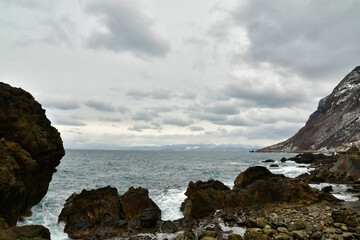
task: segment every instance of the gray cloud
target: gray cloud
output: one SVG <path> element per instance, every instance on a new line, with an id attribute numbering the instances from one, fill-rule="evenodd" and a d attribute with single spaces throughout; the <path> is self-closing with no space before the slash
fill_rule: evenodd
<path id="1" fill-rule="evenodd" d="M 54 124 L 68 126 L 85 126 L 88 125 L 84 122 L 80 120 L 75 116 L 56 116 L 54 122 Z"/>
<path id="2" fill-rule="evenodd" d="M 151 122 L 156 118 L 160 117 L 160 116 L 157 112 L 151 111 L 138 111 L 140 112 L 136 112 L 132 119 L 137 121 L 141 120 L 139 121 Z"/>
<path id="3" fill-rule="evenodd" d="M 164 57 L 169 50 L 169 45 L 164 40 L 151 30 L 151 21 L 144 15 L 143 15 L 135 4 L 129 1 L 118 1 L 104 0 L 102 1 L 92 1 L 87 7 L 88 12 L 100 18 L 103 25 L 107 28 L 108 32 L 95 32 L 88 40 L 88 45 L 92 48 L 103 48 L 111 51 L 120 52 L 130 52 L 137 56 L 144 57 Z"/>
<path id="4" fill-rule="evenodd" d="M 73 110 L 79 108 L 81 105 L 78 101 L 74 100 L 64 99 L 52 98 L 48 98 L 50 99 L 45 99 L 41 101 L 42 105 L 44 105 L 45 108 L 51 108 L 63 110 Z"/>
<path id="5" fill-rule="evenodd" d="M 126 107 L 122 106 L 117 106 L 116 109 L 117 111 L 124 114 L 125 113 L 131 112 L 130 111 L 130 109 Z"/>
<path id="6" fill-rule="evenodd" d="M 128 128 L 128 130 L 132 131 L 143 132 L 141 131 L 149 129 L 154 130 L 160 130 L 162 129 L 160 125 L 156 123 L 153 123 L 149 124 L 136 124 L 133 126 Z"/>
<path id="7" fill-rule="evenodd" d="M 278 107 L 291 106 L 295 103 L 298 103 L 302 101 L 310 100 L 301 89 L 288 89 L 283 86 L 281 87 L 274 86 L 269 88 L 259 85 L 245 85 L 247 86 L 232 83 L 227 85 L 224 90 L 224 93 L 227 97 L 246 101 L 250 103 L 254 106 L 271 107 L 276 108 Z"/>
<path id="8" fill-rule="evenodd" d="M 123 120 L 121 118 L 117 117 L 103 117 L 105 118 L 101 118 L 99 119 L 103 121 L 114 122 L 120 122 Z"/>
<path id="9" fill-rule="evenodd" d="M 125 94 L 135 99 L 141 99 L 146 98 L 162 100 L 166 99 L 170 99 L 175 96 L 170 92 L 172 91 L 161 89 L 157 89 L 149 91 L 147 91 L 136 89 L 132 89 L 134 90 L 130 90 Z"/>
<path id="10" fill-rule="evenodd" d="M 114 112 L 116 111 L 116 107 L 113 104 L 98 100 L 89 100 L 84 103 L 84 104 L 89 107 L 99 111 L 108 112 Z"/>
<path id="11" fill-rule="evenodd" d="M 205 111 L 210 113 L 224 115 L 234 115 L 238 113 L 239 113 L 238 106 L 238 104 L 230 102 L 231 103 L 215 103 L 205 108 Z"/>
<path id="12" fill-rule="evenodd" d="M 194 124 L 193 120 L 180 118 L 176 117 L 167 117 L 163 119 L 163 124 L 174 125 L 182 127 L 188 126 L 192 124 L 193 122 Z"/>
<path id="13" fill-rule="evenodd" d="M 246 28 L 250 42 L 250 47 L 247 52 L 245 60 L 255 63 L 267 62 L 283 68 L 289 69 L 312 80 L 323 79 L 327 77 L 340 76 L 354 67 L 359 63 L 360 57 L 360 31 L 356 31 L 359 27 L 360 16 L 358 13 L 360 6 L 359 0 L 351 0 L 339 2 L 335 0 L 288 1 L 278 0 L 271 1 L 263 0 L 250 0 L 240 6 L 232 12 L 232 17 L 237 24 Z"/>
<path id="14" fill-rule="evenodd" d="M 204 128 L 199 126 L 190 126 L 189 129 L 193 132 L 204 131 Z"/>

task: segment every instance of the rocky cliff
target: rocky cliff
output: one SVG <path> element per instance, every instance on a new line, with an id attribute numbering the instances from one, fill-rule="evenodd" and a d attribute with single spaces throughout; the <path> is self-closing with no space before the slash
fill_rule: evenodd
<path id="1" fill-rule="evenodd" d="M 40 104 L 27 92 L 19 88 L 14 88 L 7 84 L 0 83 L 0 190 L 0 217 L 4 218 L 9 225 L 15 225 L 18 218 L 43 198 L 46 193 L 53 174 L 60 162 L 60 160 L 65 153 L 59 132 L 52 126 Z"/>
<path id="2" fill-rule="evenodd" d="M 360 65 L 352 71 L 338 84 L 330 95 L 320 100 L 317 110 L 312 114 L 304 127 L 299 130 L 294 136 L 283 142 L 258 150 L 259 151 L 287 151 L 291 152 L 298 151 L 314 151 L 322 149 L 335 150 L 343 148 L 345 144 L 359 142 L 360 136 Z"/>

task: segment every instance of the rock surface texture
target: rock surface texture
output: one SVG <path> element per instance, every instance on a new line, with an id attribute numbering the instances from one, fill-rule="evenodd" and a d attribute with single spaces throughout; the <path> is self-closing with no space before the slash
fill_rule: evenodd
<path id="1" fill-rule="evenodd" d="M 212 180 L 205 182 L 199 181 L 195 183 L 190 182 L 187 190 L 185 194 L 188 197 L 185 201 L 183 208 L 184 217 L 186 216 L 197 219 L 205 217 L 220 209 L 236 208 L 240 208 L 271 203 L 288 202 L 303 202 L 310 203 L 325 200 L 336 202 L 336 199 L 329 194 L 313 189 L 306 183 L 293 179 L 288 178 L 283 175 L 273 174 L 264 167 L 257 166 L 248 168 L 247 170 L 239 174 L 235 181 L 233 189 L 231 190 L 220 182 Z"/>
<path id="2" fill-rule="evenodd" d="M 45 115 L 45 111 L 34 99 L 30 94 L 19 88 L 14 88 L 7 84 L 0 83 L 0 190 L 0 217 L 4 218 L 10 226 L 15 225 L 18 218 L 36 204 L 44 197 L 46 193 L 56 167 L 65 153 L 59 133 L 51 124 Z"/>
<path id="3" fill-rule="evenodd" d="M 360 135 L 360 65 L 352 71 L 338 84 L 330 95 L 320 100 L 317 110 L 312 114 L 304 127 L 292 137 L 285 141 L 259 150 L 257 151 L 288 151 L 288 152 L 313 150 L 314 151 L 322 149 L 334 150 L 341 149 L 354 143 L 359 143 Z"/>
<path id="4" fill-rule="evenodd" d="M 158 231 L 157 226 L 161 219 L 161 211 L 157 205 L 149 198 L 147 189 L 141 188 L 135 188 L 131 187 L 124 195 L 120 196 L 115 188 L 109 186 L 90 191 L 84 190 L 79 194 L 75 193 L 68 198 L 58 220 L 66 223 L 64 231 L 68 234 L 70 238 L 77 239 L 102 239 L 114 237 L 127 237 L 137 233 Z"/>

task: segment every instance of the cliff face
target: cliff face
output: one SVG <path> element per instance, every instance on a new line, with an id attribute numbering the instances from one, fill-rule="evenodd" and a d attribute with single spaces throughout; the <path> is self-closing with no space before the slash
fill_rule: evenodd
<path id="1" fill-rule="evenodd" d="M 312 114 L 306 124 L 297 134 L 285 141 L 259 150 L 260 151 L 296 151 L 319 150 L 325 148 L 329 150 L 336 150 L 342 147 L 342 145 L 351 142 L 358 142 L 360 138 L 360 65 L 352 71 L 338 84 L 330 95 L 320 100 L 317 110 Z"/>
<path id="2" fill-rule="evenodd" d="M 9 225 L 15 225 L 18 217 L 40 201 L 44 197 L 46 193 L 53 174 L 58 166 L 63 155 L 65 154 L 59 132 L 52 126 L 40 104 L 36 102 L 30 94 L 19 88 L 14 88 L 7 84 L 0 83 L 0 190 L 0 217 L 3 217 Z"/>

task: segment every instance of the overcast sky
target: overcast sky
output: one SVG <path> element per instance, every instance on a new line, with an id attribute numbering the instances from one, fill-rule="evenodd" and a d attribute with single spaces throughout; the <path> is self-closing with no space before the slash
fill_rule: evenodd
<path id="1" fill-rule="evenodd" d="M 345 75 L 360 63 L 360 0 L 271 0 L 247 0 L 235 1 L 205 0 L 99 0 L 95 1 L 79 0 L 0 0 L 0 81 L 22 88 L 29 92 L 41 103 L 53 125 L 60 131 L 66 148 L 110 148 L 134 146 L 152 146 L 172 144 L 235 144 L 261 147 L 287 139 L 300 129 L 317 106 L 319 100 L 329 94 Z"/>

